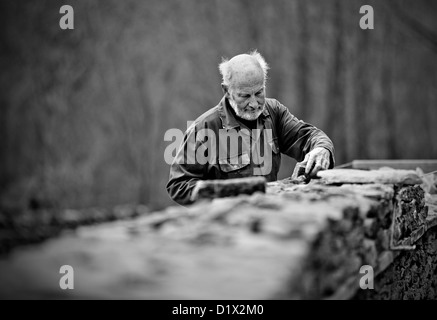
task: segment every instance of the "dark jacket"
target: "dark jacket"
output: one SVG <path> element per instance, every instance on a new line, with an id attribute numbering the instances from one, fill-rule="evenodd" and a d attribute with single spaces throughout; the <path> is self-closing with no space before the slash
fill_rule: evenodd
<path id="1" fill-rule="evenodd" d="M 274 99 L 266 98 L 265 103 L 266 108 L 257 121 L 257 130 L 251 130 L 235 117 L 227 99 L 224 96 L 218 105 L 201 115 L 185 132 L 183 141 L 171 166 L 169 180 L 166 187 L 171 198 L 180 204 L 191 204 L 190 196 L 197 180 L 216 179 L 226 179 L 259 175 L 263 176 L 269 181 L 275 181 L 280 167 L 281 153 L 285 154 L 299 161 L 303 160 L 306 154 L 316 147 L 323 147 L 330 151 L 331 159 L 329 168 L 334 168 L 334 150 L 333 143 L 323 131 L 294 117 L 285 106 Z M 215 134 L 215 138 L 204 138 Z"/>

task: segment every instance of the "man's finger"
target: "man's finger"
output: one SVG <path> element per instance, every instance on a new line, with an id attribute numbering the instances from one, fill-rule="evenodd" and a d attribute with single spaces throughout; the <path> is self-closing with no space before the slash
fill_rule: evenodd
<path id="1" fill-rule="evenodd" d="M 300 174 L 304 174 L 305 172 L 306 164 L 310 155 L 309 153 L 305 155 L 304 159 L 300 162 L 296 163 L 292 176 L 293 179 L 297 178 L 299 175 Z M 302 173 L 299 171 L 304 170 L 304 172 Z"/>
<path id="2" fill-rule="evenodd" d="M 311 173 L 313 175 L 311 176 L 316 176 L 318 171 L 327 170 L 329 167 L 329 160 L 326 159 L 326 157 L 320 157 L 316 162 L 316 164 L 314 168 Z"/>
<path id="3" fill-rule="evenodd" d="M 329 165 L 329 161 L 324 158 L 322 164 L 322 169 L 324 170 L 328 169 Z"/>
<path id="4" fill-rule="evenodd" d="M 304 159 L 300 162 L 298 163 L 301 167 L 305 167 L 306 166 L 311 155 L 310 153 L 309 153 L 305 155 Z"/>
<path id="5" fill-rule="evenodd" d="M 305 172 L 306 175 L 309 175 L 312 170 L 312 168 L 315 162 L 315 156 L 312 154 L 308 154 L 310 155 L 306 165 Z"/>
<path id="6" fill-rule="evenodd" d="M 315 176 L 315 175 L 319 169 L 320 170 L 322 166 L 321 163 L 321 161 L 324 159 L 318 154 L 317 154 L 313 156 L 314 163 L 308 174 L 311 176 Z"/>
<path id="7" fill-rule="evenodd" d="M 316 164 L 310 174 L 311 177 L 315 177 L 318 171 L 319 172 L 321 170 L 323 170 L 321 164 L 317 163 Z"/>
<path id="8" fill-rule="evenodd" d="M 296 164 L 296 165 L 293 172 L 292 176 L 292 180 L 293 179 L 297 178 L 297 175 L 299 164 Z"/>
<path id="9" fill-rule="evenodd" d="M 301 172 L 301 171 L 305 169 L 305 167 L 302 163 L 302 162 L 298 163 L 297 163 L 294 169 L 292 176 L 293 179 L 297 178 Z"/>
<path id="10" fill-rule="evenodd" d="M 300 167 L 300 163 L 297 163 L 295 166 L 292 176 L 293 179 L 297 178 L 298 172 Z"/>

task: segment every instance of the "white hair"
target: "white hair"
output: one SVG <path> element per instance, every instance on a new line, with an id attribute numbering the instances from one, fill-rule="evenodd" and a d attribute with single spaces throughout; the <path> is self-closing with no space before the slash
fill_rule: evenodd
<path id="1" fill-rule="evenodd" d="M 222 62 L 220 63 L 218 67 L 221 75 L 222 75 L 222 84 L 229 86 L 231 78 L 232 78 L 232 69 L 229 63 L 229 59 L 223 58 L 222 57 Z M 270 67 L 269 66 L 262 55 L 261 55 L 256 49 L 248 53 L 251 56 L 256 59 L 260 66 L 263 72 L 264 80 L 264 84 L 266 83 L 267 79 L 267 73 Z"/>

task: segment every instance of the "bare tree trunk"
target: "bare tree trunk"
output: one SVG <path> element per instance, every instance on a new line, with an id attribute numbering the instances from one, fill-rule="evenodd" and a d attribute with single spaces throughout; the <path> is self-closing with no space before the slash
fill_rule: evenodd
<path id="1" fill-rule="evenodd" d="M 393 49 L 391 44 L 393 32 L 392 31 L 391 21 L 386 11 L 384 11 L 384 17 L 382 22 L 384 23 L 383 39 L 384 43 L 382 47 L 382 55 L 383 61 L 381 81 L 383 96 L 381 103 L 381 109 L 384 115 L 384 123 L 386 139 L 386 148 L 388 157 L 394 159 L 398 158 L 396 143 L 397 132 L 396 127 L 397 120 L 393 102 L 393 74 L 392 70 L 394 66 L 393 63 Z"/>
<path id="2" fill-rule="evenodd" d="M 421 23 L 419 19 L 411 17 L 407 12 L 409 7 L 400 8 L 403 6 L 398 5 L 397 1 L 391 1 L 389 5 L 386 4 L 394 14 L 394 15 L 399 21 L 402 24 L 407 28 L 407 30 L 415 34 L 417 38 L 423 41 L 423 44 L 427 46 L 437 54 L 437 32 L 429 28 L 425 25 Z M 429 10 L 435 10 L 431 5 L 430 7 L 428 2 L 428 4 Z"/>
<path id="3" fill-rule="evenodd" d="M 369 144 L 368 133 L 369 128 L 367 118 L 368 113 L 370 89 L 368 81 L 369 75 L 369 62 L 370 62 L 368 49 L 369 45 L 369 36 L 368 32 L 358 32 L 358 41 L 357 48 L 358 52 L 357 59 L 357 64 L 355 76 L 356 80 L 355 93 L 356 117 L 355 121 L 357 134 L 357 153 L 356 158 L 367 158 L 369 153 L 368 142 Z"/>
<path id="4" fill-rule="evenodd" d="M 300 28 L 298 34 L 298 47 L 297 51 L 298 53 L 296 74 L 297 92 L 297 103 L 302 119 L 307 119 L 311 110 L 308 83 L 310 77 L 309 70 L 309 60 L 308 56 L 311 51 L 309 47 L 309 42 L 310 34 L 308 30 L 308 10 L 307 6 L 311 3 L 303 0 L 297 0 L 297 14 Z"/>
<path id="5" fill-rule="evenodd" d="M 328 83 L 328 91 L 327 95 L 328 107 L 328 125 L 331 138 L 332 138 L 337 151 L 336 156 L 336 163 L 344 163 L 346 159 L 344 149 L 346 145 L 345 141 L 345 131 L 344 102 L 344 98 L 342 92 L 344 88 L 345 73 L 343 65 L 344 61 L 344 47 L 343 40 L 344 36 L 343 19 L 343 14 L 341 0 L 336 0 L 333 15 L 333 42 L 331 55 L 332 61 L 327 79 Z"/>

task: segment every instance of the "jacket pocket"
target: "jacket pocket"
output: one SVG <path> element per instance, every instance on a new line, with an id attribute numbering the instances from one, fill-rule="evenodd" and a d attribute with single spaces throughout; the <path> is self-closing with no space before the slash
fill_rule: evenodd
<path id="1" fill-rule="evenodd" d="M 248 154 L 247 153 L 243 153 L 243 154 L 229 158 L 219 159 L 219 163 L 221 171 L 228 173 L 237 171 L 242 169 L 246 167 L 250 164 L 250 159 Z"/>
<path id="2" fill-rule="evenodd" d="M 268 143 L 274 154 L 278 154 L 280 152 L 278 142 L 276 137 L 275 139 L 273 139 L 269 141 L 268 142 Z"/>

